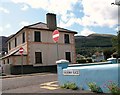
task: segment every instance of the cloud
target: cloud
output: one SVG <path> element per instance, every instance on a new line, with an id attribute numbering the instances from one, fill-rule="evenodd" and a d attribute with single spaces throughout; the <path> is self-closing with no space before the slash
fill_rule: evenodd
<path id="1" fill-rule="evenodd" d="M 10 0 L 15 3 L 19 3 L 27 5 L 29 5 L 31 8 L 42 9 L 48 12 L 55 13 L 60 17 L 59 22 L 58 20 L 58 25 L 61 27 L 69 27 L 74 24 L 76 23 L 84 27 L 93 26 L 93 27 L 97 26 L 104 27 L 104 26 L 112 28 L 118 23 L 118 7 L 110 4 L 115 1 L 113 0 L 89 0 L 91 1 L 85 0 Z M 75 5 L 76 7 L 76 3 L 77 4 L 83 7 L 78 7 L 79 12 L 77 14 L 73 12 L 77 11 L 76 10 Z M 84 15 L 79 18 L 76 16 L 79 14 L 81 14 L 81 11 Z M 27 6 L 24 6 L 23 9 L 27 9 Z"/>
<path id="2" fill-rule="evenodd" d="M 8 24 L 0 26 L 0 36 L 4 36 L 2 35 L 7 36 L 10 34 L 8 33 L 7 34 L 6 31 L 7 29 L 7 32 L 10 32 L 8 30 L 9 28 L 10 30 L 11 26 L 10 24 Z"/>
<path id="3" fill-rule="evenodd" d="M 84 17 L 82 18 L 82 22 L 84 26 L 102 26 L 100 27 L 105 26 L 112 27 L 118 23 L 118 18 L 117 20 L 118 16 L 117 14 L 118 12 L 118 7 L 114 6 L 111 5 L 112 2 L 114 2 L 114 0 L 90 0 L 90 2 L 87 1 L 89 0 L 82 0 L 83 9 Z"/>
<path id="4" fill-rule="evenodd" d="M 1 7 L 0 8 L 0 12 L 6 13 L 9 14 L 10 13 L 8 9 Z"/>
<path id="5" fill-rule="evenodd" d="M 20 22 L 20 24 L 22 27 L 25 26 L 29 25 L 29 22 L 25 21 L 21 21 L 23 22 Z"/>
<path id="6" fill-rule="evenodd" d="M 7 28 L 11 28 L 11 26 L 12 25 L 8 24 L 4 27 Z"/>
<path id="7" fill-rule="evenodd" d="M 23 11 L 29 10 L 28 9 L 29 7 L 25 4 L 24 3 L 21 9 Z"/>
<path id="8" fill-rule="evenodd" d="M 0 26 L 0 33 L 3 32 L 3 27 Z"/>
<path id="9" fill-rule="evenodd" d="M 82 31 L 75 35 L 76 36 L 82 35 L 83 36 L 87 36 L 96 32 L 89 30 L 91 29 L 86 28 L 85 27 Z"/>
<path id="10" fill-rule="evenodd" d="M 12 2 L 17 3 L 21 3 L 28 4 L 28 5 L 32 7 L 30 8 L 40 8 L 45 10 L 49 12 L 53 12 L 58 14 L 62 14 L 63 13 L 68 11 L 66 10 L 71 10 L 73 5 L 79 0 L 60 0 L 62 1 L 56 0 L 11 0 Z"/>
<path id="11" fill-rule="evenodd" d="M 74 11 L 73 8 L 78 1 L 81 1 L 79 0 L 60 0 L 62 1 L 58 0 L 10 0 L 15 3 L 19 3 L 23 4 L 28 5 L 32 8 L 38 9 L 42 9 L 48 12 L 58 14 L 56 15 L 61 17 L 60 18 L 58 22 L 59 22 L 58 25 L 58 26 L 62 27 L 66 28 L 64 27 L 68 27 L 72 25 L 73 23 L 74 25 L 74 20 L 75 20 L 73 12 Z M 69 14 L 68 12 L 69 10 Z"/>

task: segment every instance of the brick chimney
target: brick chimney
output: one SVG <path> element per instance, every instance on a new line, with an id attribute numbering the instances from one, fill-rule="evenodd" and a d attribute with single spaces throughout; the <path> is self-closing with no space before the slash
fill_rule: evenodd
<path id="1" fill-rule="evenodd" d="M 47 13 L 46 15 L 47 21 L 47 27 L 51 30 L 53 30 L 57 29 L 56 14 L 51 13 Z"/>

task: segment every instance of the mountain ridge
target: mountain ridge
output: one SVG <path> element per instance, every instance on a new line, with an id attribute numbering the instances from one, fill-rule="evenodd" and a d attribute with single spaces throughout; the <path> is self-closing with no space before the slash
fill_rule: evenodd
<path id="1" fill-rule="evenodd" d="M 115 37 L 115 35 L 107 34 L 90 34 L 92 35 L 84 36 L 75 36 L 75 38 L 76 48 L 83 47 L 108 47 L 106 46 L 111 47 L 112 47 L 112 37 Z"/>

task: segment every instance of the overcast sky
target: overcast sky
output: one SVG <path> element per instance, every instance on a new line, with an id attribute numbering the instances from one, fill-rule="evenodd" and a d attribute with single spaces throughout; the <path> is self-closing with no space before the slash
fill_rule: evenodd
<path id="1" fill-rule="evenodd" d="M 39 22 L 43 22 L 46 23 L 46 13 L 53 13 L 57 14 L 57 26 L 78 32 L 77 36 L 78 35 L 84 35 L 86 36 L 92 33 L 109 34 L 117 34 L 118 26 L 118 6 L 112 5 L 110 4 L 115 1 L 113 0 L 0 0 L 0 36 L 8 36 L 15 33 L 21 29 L 24 26 L 32 24 Z"/>

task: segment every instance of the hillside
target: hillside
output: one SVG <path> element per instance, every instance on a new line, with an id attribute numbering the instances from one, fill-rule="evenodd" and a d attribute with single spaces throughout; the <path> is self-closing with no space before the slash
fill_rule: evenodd
<path id="1" fill-rule="evenodd" d="M 83 55 L 87 54 L 89 52 L 93 51 L 94 53 L 96 47 L 97 48 L 111 48 L 112 46 L 112 38 L 116 35 L 102 34 L 92 34 L 88 36 L 75 36 L 75 41 L 77 52 L 78 53 L 82 54 Z"/>
<path id="2" fill-rule="evenodd" d="M 112 47 L 112 42 L 111 41 L 112 37 L 116 36 L 115 35 L 101 34 L 92 34 L 88 36 L 75 36 L 76 48 L 85 47 Z"/>
<path id="3" fill-rule="evenodd" d="M 6 52 L 7 50 L 7 45 L 6 40 L 7 42 L 8 37 L 2 36 L 0 36 L 0 53 Z"/>

